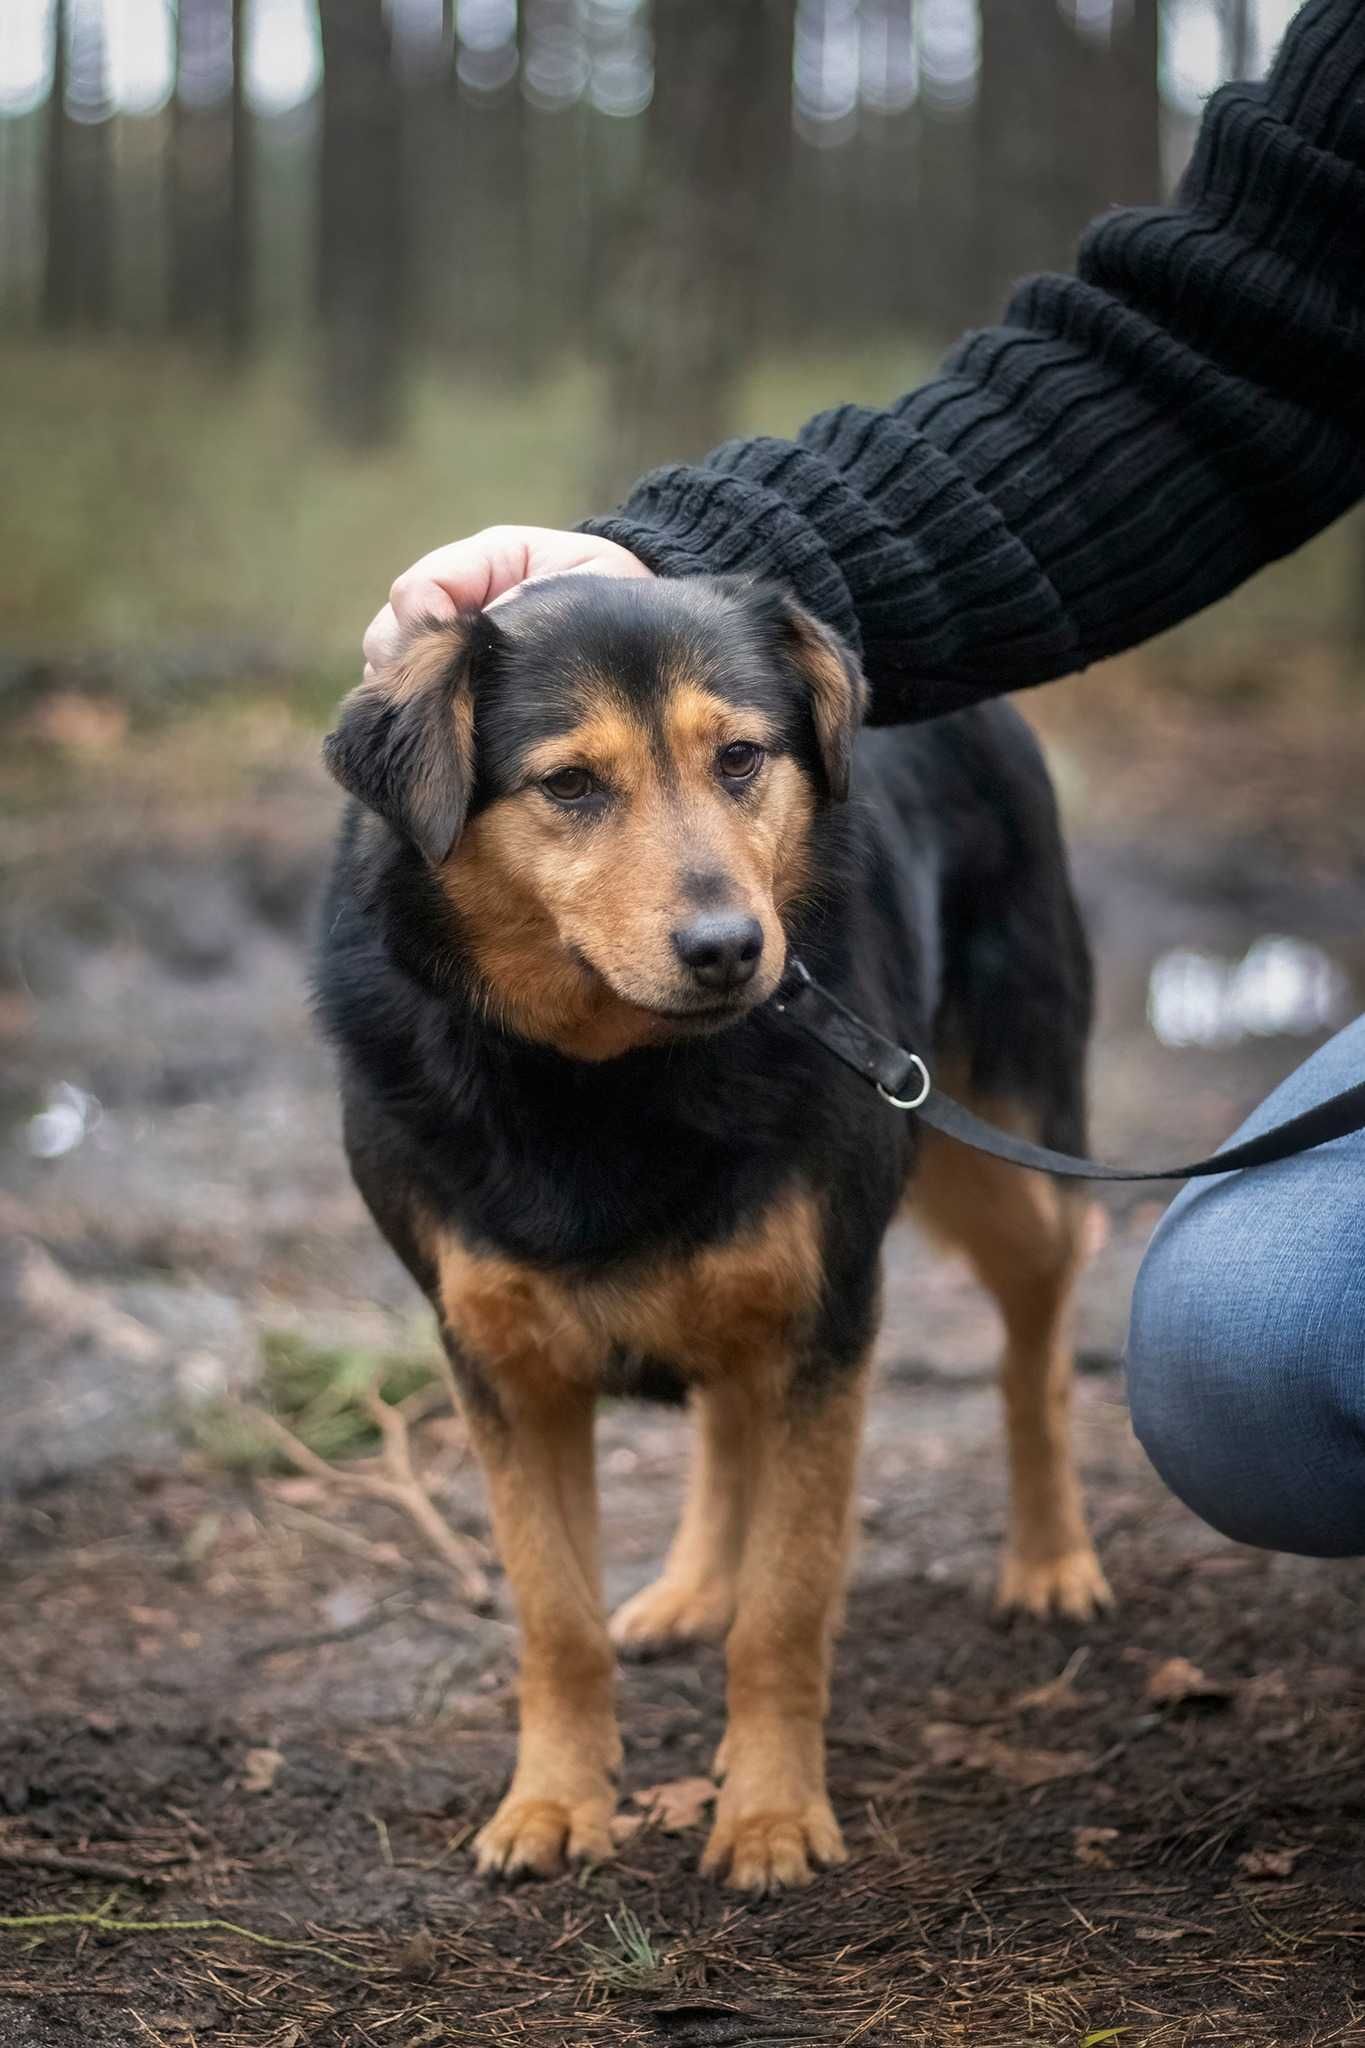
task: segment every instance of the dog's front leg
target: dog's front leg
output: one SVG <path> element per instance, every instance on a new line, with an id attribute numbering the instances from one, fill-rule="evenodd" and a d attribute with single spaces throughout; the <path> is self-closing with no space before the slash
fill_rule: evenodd
<path id="1" fill-rule="evenodd" d="M 660 1578 L 626 1601 L 611 1619 L 611 1636 L 626 1655 L 641 1656 L 691 1641 L 723 1639 L 735 1614 L 738 1576 L 748 1519 L 753 1415 L 747 1387 L 721 1383 L 694 1390 L 695 1434 L 683 1514 Z"/>
<path id="2" fill-rule="evenodd" d="M 510 1790 L 474 1845 L 479 1868 L 488 1875 L 551 1874 L 567 1860 L 597 1861 L 612 1855 L 613 1776 L 622 1755 L 613 1703 L 613 1655 L 601 1602 L 598 1529 L 592 1438 L 594 1395 L 590 1387 L 547 1373 L 544 1359 L 502 1359 L 494 1376 L 465 1358 L 457 1363 L 467 1420 L 487 1478 L 497 1544 L 508 1575 L 521 1627 L 519 1748 Z"/>
<path id="3" fill-rule="evenodd" d="M 751 1510 L 740 1571 L 736 1617 L 727 1642 L 727 1730 L 716 1767 L 725 1777 L 702 1869 L 735 1887 L 758 1892 L 808 1882 L 812 1864 L 842 1863 L 846 1851 L 826 1793 L 824 1739 L 832 1639 L 840 1617 L 851 1531 L 853 1489 L 866 1389 L 867 1360 L 791 1369 L 755 1392 Z"/>

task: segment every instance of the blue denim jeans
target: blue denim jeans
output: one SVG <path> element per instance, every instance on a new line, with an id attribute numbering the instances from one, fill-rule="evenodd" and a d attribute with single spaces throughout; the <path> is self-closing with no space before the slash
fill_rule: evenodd
<path id="1" fill-rule="evenodd" d="M 1229 1537 L 1265 1548 L 1322 1557 L 1365 1555 L 1365 1136 L 1363 1131 L 1276 1165 L 1186 1185 L 1160 1223 L 1137 1277 L 1128 1349 L 1129 1396 L 1136 1434 L 1165 1482 L 1199 1516 Z M 1235 1134 L 1245 1139 L 1365 1076 L 1365 1018 L 1360 1018 L 1306 1061 Z"/>

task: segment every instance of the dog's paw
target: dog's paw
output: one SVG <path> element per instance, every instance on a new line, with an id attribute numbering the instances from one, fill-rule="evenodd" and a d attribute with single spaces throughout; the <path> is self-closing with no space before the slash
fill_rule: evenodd
<path id="1" fill-rule="evenodd" d="M 996 1602 L 997 1612 L 1003 1615 L 1023 1613 L 1042 1620 L 1054 1616 L 1082 1623 L 1116 1604 L 1095 1551 L 1087 1545 L 1046 1560 L 1023 1559 L 1007 1551 L 1001 1563 Z"/>
<path id="2" fill-rule="evenodd" d="M 699 1585 L 664 1578 L 651 1584 L 622 1604 L 610 1621 L 610 1636 L 623 1655 L 629 1658 L 646 1658 L 691 1642 L 723 1640 L 733 1617 L 735 1599 L 733 1586 L 723 1580 Z"/>
<path id="3" fill-rule="evenodd" d="M 555 1875 L 567 1863 L 607 1861 L 615 1852 L 610 1828 L 613 1806 L 609 1793 L 572 1803 L 561 1799 L 528 1797 L 512 1793 L 505 1800 L 476 1838 L 474 1852 L 478 1872 L 492 1879 Z"/>
<path id="4" fill-rule="evenodd" d="M 702 1874 L 722 1880 L 728 1887 L 759 1895 L 809 1884 L 816 1866 L 835 1866 L 848 1859 L 839 1827 L 827 1800 L 820 1798 L 794 1810 L 746 1811 L 741 1802 L 728 1800 L 723 1791 L 715 1824 L 701 1862 Z"/>

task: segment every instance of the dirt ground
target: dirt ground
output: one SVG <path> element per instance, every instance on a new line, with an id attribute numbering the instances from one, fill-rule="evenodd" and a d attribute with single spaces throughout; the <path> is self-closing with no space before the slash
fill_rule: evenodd
<path id="1" fill-rule="evenodd" d="M 1159 1204 L 1131 1189 L 1108 1198 L 1080 1314 L 1079 1438 L 1098 1537 L 1121 1606 L 1090 1629 L 993 1624 L 988 1589 L 1003 1513 L 990 1316 L 965 1275 L 900 1234 L 889 1251 L 889 1310 L 861 1484 L 863 1532 L 830 1720 L 832 1789 L 853 1857 L 804 1893 L 752 1904 L 697 1877 L 721 1695 L 720 1658 L 707 1652 L 623 1672 L 623 1844 L 614 1865 L 545 1885 L 490 1892 L 472 1878 L 466 1845 L 505 1781 L 513 1747 L 512 1633 L 500 1594 L 476 1612 L 394 1512 L 313 1476 L 244 1477 L 192 1446 L 197 1405 L 252 1384 L 266 1332 L 368 1346 L 412 1337 L 417 1305 L 345 1181 L 327 1069 L 305 1015 L 305 949 L 332 810 L 306 719 L 252 697 L 169 718 L 129 710 L 88 680 L 36 692 L 12 727 L 4 780 L 0 1299 L 9 1325 L 0 1427 L 0 2044 L 437 2048 L 437 2044 L 971 2044 L 971 2048 L 1365 2043 L 1365 1674 L 1361 1567 L 1273 1557 L 1224 1543 L 1166 1495 L 1130 1439 L 1118 1363 L 1129 1288 Z M 1148 1157 L 1212 1143 L 1323 1035 L 1263 1034 L 1197 1050 L 1159 1043 L 1145 1007 L 1151 965 L 1176 945 L 1235 961 L 1266 933 L 1318 944 L 1339 970 L 1338 1008 L 1365 995 L 1365 844 L 1357 713 L 1324 689 L 1290 714 L 1239 696 L 1209 706 L 1121 685 L 1043 702 L 1104 989 L 1094 1073 L 1096 1150 Z M 612 1405 L 600 1431 L 612 1598 L 647 1579 L 666 1544 L 686 1437 L 680 1417 Z M 423 1475 L 453 1528 L 477 1544 L 488 1531 L 458 1424 L 436 1415 L 415 1433 Z"/>

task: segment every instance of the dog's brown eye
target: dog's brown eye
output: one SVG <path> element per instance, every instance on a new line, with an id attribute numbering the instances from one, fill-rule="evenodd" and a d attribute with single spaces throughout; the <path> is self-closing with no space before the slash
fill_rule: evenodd
<path id="1" fill-rule="evenodd" d="M 542 779 L 541 787 L 550 797 L 561 803 L 574 803 L 580 801 L 594 790 L 596 785 L 588 770 L 578 767 L 566 767 Z"/>
<path id="2" fill-rule="evenodd" d="M 717 758 L 717 765 L 722 776 L 729 781 L 743 781 L 753 778 L 764 761 L 764 750 L 754 742 L 734 742 L 721 749 Z"/>

